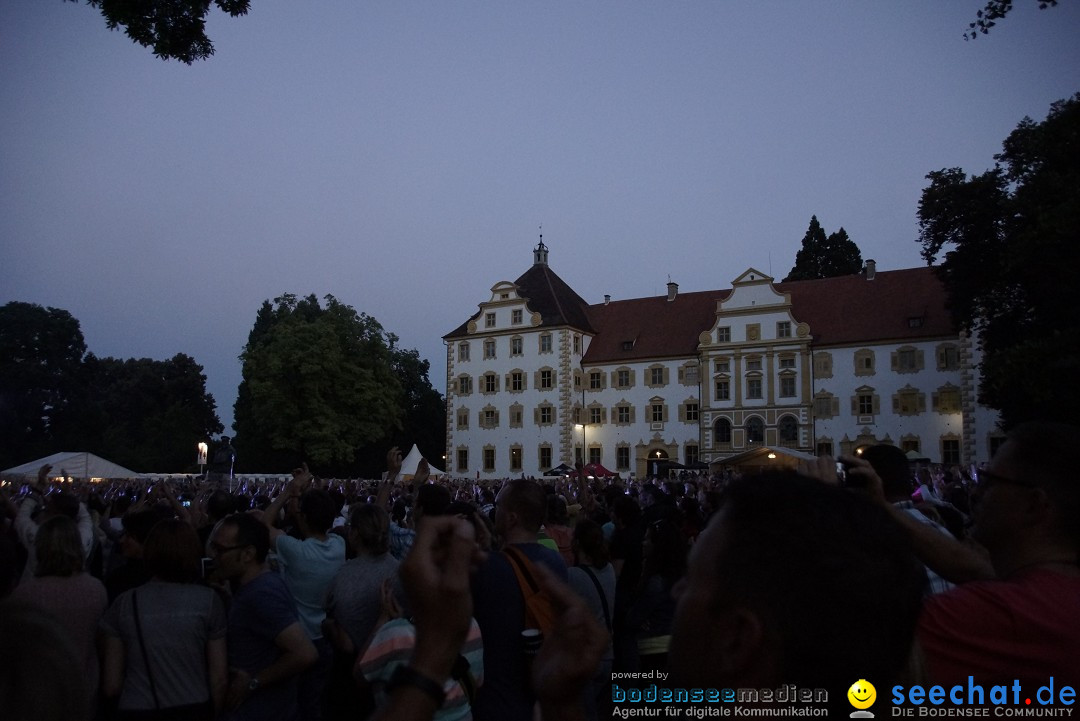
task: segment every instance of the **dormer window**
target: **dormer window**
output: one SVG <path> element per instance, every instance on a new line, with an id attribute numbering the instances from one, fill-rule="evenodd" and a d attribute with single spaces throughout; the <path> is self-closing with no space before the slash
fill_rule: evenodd
<path id="1" fill-rule="evenodd" d="M 622 351 L 632 351 L 634 346 L 634 340 L 622 341 Z"/>

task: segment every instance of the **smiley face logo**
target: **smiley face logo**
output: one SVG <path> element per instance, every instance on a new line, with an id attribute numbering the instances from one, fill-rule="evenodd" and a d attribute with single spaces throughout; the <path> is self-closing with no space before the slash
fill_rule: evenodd
<path id="1" fill-rule="evenodd" d="M 860 679 L 849 688 L 847 695 L 849 701 L 854 708 L 862 710 L 868 708 L 873 705 L 876 699 L 876 690 L 874 686 L 864 679 Z"/>

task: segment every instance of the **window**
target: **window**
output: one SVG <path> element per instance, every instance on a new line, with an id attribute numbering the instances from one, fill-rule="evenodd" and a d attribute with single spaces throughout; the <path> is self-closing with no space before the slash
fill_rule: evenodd
<path id="1" fill-rule="evenodd" d="M 857 395 L 857 407 L 859 415 L 873 415 L 873 395 L 868 393 L 861 393 Z"/>
<path id="2" fill-rule="evenodd" d="M 485 314 L 485 327 L 490 328 L 495 327 L 496 323 L 496 314 L 493 312 L 489 312 Z"/>
<path id="3" fill-rule="evenodd" d="M 630 340 L 628 341 L 623 341 L 621 346 L 623 351 L 633 351 L 634 341 Z"/>
<path id="4" fill-rule="evenodd" d="M 920 453 L 921 451 L 919 438 L 906 438 L 902 439 L 900 448 L 905 454 L 911 452 Z"/>
<path id="5" fill-rule="evenodd" d="M 495 448 L 484 448 L 483 452 L 484 464 L 484 471 L 491 472 L 495 470 Z"/>
<path id="6" fill-rule="evenodd" d="M 699 447 L 695 444 L 688 444 L 685 448 L 685 461 L 686 465 L 691 466 L 698 463 L 700 458 L 699 451 Z"/>
<path id="7" fill-rule="evenodd" d="M 466 362 L 470 360 L 470 352 L 469 343 L 463 342 L 458 344 L 458 362 Z"/>
<path id="8" fill-rule="evenodd" d="M 484 393 L 497 393 L 499 389 L 499 385 L 498 376 L 493 373 L 489 373 L 484 375 Z"/>
<path id="9" fill-rule="evenodd" d="M 602 447 L 589 447 L 589 463 L 598 465 L 602 463 Z"/>
<path id="10" fill-rule="evenodd" d="M 793 376 L 785 376 L 780 378 L 780 389 L 779 393 L 780 397 L 796 397 L 796 378 Z"/>
<path id="11" fill-rule="evenodd" d="M 627 446 L 620 446 L 616 448 L 616 470 L 628 470 L 630 467 L 630 448 Z"/>
<path id="12" fill-rule="evenodd" d="M 631 408 L 626 405 L 621 405 L 617 407 L 617 423 L 621 425 L 627 425 L 631 423 Z"/>
<path id="13" fill-rule="evenodd" d="M 957 346 L 953 344 L 943 344 L 938 346 L 936 355 L 937 357 L 937 369 L 949 371 L 958 370 L 960 366 L 959 361 L 959 350 Z"/>
<path id="14" fill-rule="evenodd" d="M 515 356 L 523 354 L 523 341 L 521 337 L 515 337 L 511 339 L 511 355 L 515 355 Z"/>
<path id="15" fill-rule="evenodd" d="M 470 376 L 462 376 L 458 378 L 458 395 L 469 395 L 472 391 L 472 380 Z"/>
<path id="16" fill-rule="evenodd" d="M 699 366 L 694 364 L 690 364 L 679 369 L 679 381 L 684 385 L 694 385 L 698 384 L 700 379 Z"/>
<path id="17" fill-rule="evenodd" d="M 791 325 L 790 321 L 777 322 L 777 338 L 791 338 Z"/>
<path id="18" fill-rule="evenodd" d="M 524 374 L 519 371 L 515 371 L 510 374 L 510 389 L 514 392 L 519 392 L 524 390 Z"/>
<path id="19" fill-rule="evenodd" d="M 650 406 L 650 415 L 651 421 L 655 423 L 664 421 L 664 405 L 661 403 L 652 403 Z"/>
<path id="20" fill-rule="evenodd" d="M 553 388 L 553 371 L 549 369 L 544 369 L 540 371 L 540 388 L 545 390 Z"/>
<path id="21" fill-rule="evenodd" d="M 616 386 L 619 388 L 626 388 L 630 387 L 630 371 L 626 369 L 621 369 L 616 371 Z"/>
<path id="22" fill-rule="evenodd" d="M 714 362 L 714 368 L 716 373 L 730 373 L 730 360 L 727 358 L 723 358 L 721 359 L 716 359 Z"/>
<path id="23" fill-rule="evenodd" d="M 796 358 L 793 356 L 780 357 L 778 367 L 781 369 L 794 369 L 796 366 Z"/>
<path id="24" fill-rule="evenodd" d="M 730 445 L 732 441 L 732 426 L 729 420 L 724 417 L 716 421 L 714 428 L 714 441 L 716 445 Z"/>
<path id="25" fill-rule="evenodd" d="M 856 376 L 875 375 L 875 355 L 873 350 L 863 348 L 855 352 L 854 357 L 854 372 Z"/>
<path id="26" fill-rule="evenodd" d="M 659 386 L 664 385 L 664 367 L 654 367 L 649 369 L 650 371 L 650 386 Z"/>
<path id="27" fill-rule="evenodd" d="M 730 327 L 719 327 L 717 330 L 717 343 L 727 343 L 731 342 L 731 332 Z"/>
<path id="28" fill-rule="evenodd" d="M 496 341 L 493 339 L 488 339 L 484 341 L 483 349 L 484 347 L 484 359 L 492 359 L 496 358 Z"/>
<path id="29" fill-rule="evenodd" d="M 730 381 L 726 380 L 717 380 L 715 384 L 715 399 L 719 401 L 722 400 L 730 400 Z"/>
<path id="30" fill-rule="evenodd" d="M 762 371 L 762 359 L 758 356 L 754 357 L 748 357 L 746 361 L 746 371 Z"/>
<path id="31" fill-rule="evenodd" d="M 893 412 L 899 415 L 916 415 L 925 409 L 925 396 L 916 389 L 908 385 L 898 391 L 893 397 Z"/>
<path id="32" fill-rule="evenodd" d="M 539 406 L 538 421 L 540 425 L 549 425 L 553 423 L 553 407 L 549 405 Z"/>
<path id="33" fill-rule="evenodd" d="M 602 408 L 598 407 L 593 407 L 589 409 L 589 423 L 592 424 L 597 425 L 602 423 Z"/>
<path id="34" fill-rule="evenodd" d="M 580 371 L 576 370 L 573 373 L 573 382 L 575 391 L 580 391 L 582 386 L 582 379 Z"/>
<path id="35" fill-rule="evenodd" d="M 816 417 L 824 419 L 830 418 L 839 415 L 839 400 L 830 393 L 826 391 L 820 391 L 814 398 L 814 413 Z"/>
<path id="36" fill-rule="evenodd" d="M 833 447 L 833 441 L 823 440 L 825 441 L 819 441 L 816 445 L 816 452 L 818 456 L 834 456 Z"/>
<path id="37" fill-rule="evenodd" d="M 550 333 L 544 333 L 539 336 L 539 353 L 548 353 L 552 352 L 552 337 Z"/>
<path id="38" fill-rule="evenodd" d="M 520 309 L 514 309 L 511 314 L 512 315 L 511 322 L 514 325 L 518 325 L 522 324 L 523 320 L 523 311 Z M 520 448 L 519 450 L 519 456 L 520 454 Z"/>
<path id="39" fill-rule="evenodd" d="M 908 324 L 909 328 L 918 328 L 922 327 L 923 323 L 923 318 L 917 316 L 913 317 L 908 317 Z"/>
<path id="40" fill-rule="evenodd" d="M 749 378 L 747 381 L 747 399 L 762 399 L 762 380 L 759 378 Z"/>
<path id="41" fill-rule="evenodd" d="M 457 471 L 466 471 L 468 468 L 468 460 L 469 452 L 467 448 L 459 448 L 457 451 Z"/>
<path id="42" fill-rule="evenodd" d="M 957 413 L 961 411 L 961 396 L 959 388 L 950 384 L 947 384 L 933 393 L 932 403 L 935 411 L 941 413 Z"/>
<path id="43" fill-rule="evenodd" d="M 469 426 L 469 410 L 466 408 L 461 408 L 456 411 L 457 427 L 460 430 L 466 430 Z"/>
<path id="44" fill-rule="evenodd" d="M 764 423 L 762 419 L 758 417 L 752 417 L 747 420 L 745 429 L 748 443 L 762 443 L 764 440 Z"/>
<path id="45" fill-rule="evenodd" d="M 522 467 L 522 450 L 520 446 L 514 446 L 509 449 L 510 453 L 510 471 L 521 471 Z"/>
<path id="46" fill-rule="evenodd" d="M 589 387 L 593 390 L 598 390 L 603 388 L 603 372 L 599 371 L 591 371 L 589 375 Z"/>
<path id="47" fill-rule="evenodd" d="M 814 353 L 814 375 L 818 378 L 831 378 L 833 374 L 832 371 L 832 357 L 830 353 L 822 352 Z"/>
<path id="48" fill-rule="evenodd" d="M 798 440 L 798 424 L 796 420 L 793 416 L 788 415 L 781 418 L 778 424 L 778 435 L 781 445 L 785 447 L 793 447 L 797 446 Z"/>
<path id="49" fill-rule="evenodd" d="M 480 424 L 482 428 L 494 428 L 498 426 L 498 411 L 490 407 L 482 410 L 481 413 Z"/>
<path id="50" fill-rule="evenodd" d="M 699 404 L 695 402 L 685 404 L 685 420 L 688 422 L 697 422 L 699 419 Z"/>
<path id="51" fill-rule="evenodd" d="M 946 465 L 955 465 L 961 463 L 960 446 L 960 441 L 957 439 L 943 439 L 941 447 L 942 456 L 941 454 L 942 463 Z"/>
<path id="52" fill-rule="evenodd" d="M 546 445 L 539 447 L 539 467 L 541 470 L 550 469 L 552 466 L 552 448 Z"/>
<path id="53" fill-rule="evenodd" d="M 573 354 L 581 354 L 581 336 L 576 334 L 573 337 Z"/>
<path id="54" fill-rule="evenodd" d="M 523 427 L 523 409 L 521 405 L 515 404 L 510 407 L 510 427 L 515 428 L 519 428 Z"/>
<path id="55" fill-rule="evenodd" d="M 900 348 L 891 354 L 892 370 L 899 373 L 910 373 L 922 370 L 924 366 L 923 355 L 923 351 L 910 346 Z"/>

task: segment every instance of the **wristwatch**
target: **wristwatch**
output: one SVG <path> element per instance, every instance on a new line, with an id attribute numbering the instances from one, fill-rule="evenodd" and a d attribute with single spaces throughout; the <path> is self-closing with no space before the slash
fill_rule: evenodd
<path id="1" fill-rule="evenodd" d="M 253 692 L 258 690 L 261 685 L 259 678 L 257 676 L 253 676 L 248 684 L 248 688 L 249 692 Z"/>

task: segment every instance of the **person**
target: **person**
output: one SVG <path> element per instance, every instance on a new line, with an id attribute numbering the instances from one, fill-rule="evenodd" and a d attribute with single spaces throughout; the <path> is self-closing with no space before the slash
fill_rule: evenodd
<path id="1" fill-rule="evenodd" d="M 19 584 L 12 595 L 13 599 L 23 601 L 49 614 L 55 619 L 55 623 L 72 644 L 76 663 L 74 671 L 82 675 L 86 682 L 86 695 L 82 698 L 84 714 L 90 714 L 95 703 L 99 680 L 99 666 L 95 643 L 98 623 L 107 606 L 107 595 L 103 584 L 84 570 L 83 544 L 76 523 L 64 515 L 55 515 L 38 526 L 35 538 L 35 554 L 37 561 L 35 576 Z"/>
<path id="2" fill-rule="evenodd" d="M 380 588 L 381 612 L 376 624 L 376 629 L 356 663 L 356 673 L 375 688 L 377 698 L 385 705 L 388 687 L 391 687 L 399 668 L 406 665 L 416 642 L 416 626 L 402 611 L 396 597 L 393 579 L 385 579 Z M 480 630 L 475 619 L 470 619 L 470 625 L 449 678 L 445 679 L 442 686 L 444 700 L 432 717 L 436 721 L 472 721 L 471 705 L 479 688 L 483 685 L 483 646 Z"/>
<path id="3" fill-rule="evenodd" d="M 234 585 L 232 602 L 228 615 L 228 663 L 231 675 L 225 700 L 226 718 L 232 721 L 287 721 L 295 718 L 299 712 L 298 695 L 298 677 L 318 660 L 318 653 L 301 625 L 295 603 L 283 579 L 269 570 L 266 560 L 269 549 L 269 528 L 248 514 L 234 514 L 223 519 L 211 536 L 209 550 L 216 563 L 218 576 Z"/>
<path id="4" fill-rule="evenodd" d="M 81 503 L 76 496 L 69 492 L 46 494 L 49 488 L 49 474 L 52 468 L 51 464 L 45 464 L 40 467 L 36 478 L 30 485 L 30 492 L 20 504 L 13 524 L 16 536 L 27 553 L 27 558 L 22 577 L 25 580 L 34 576 L 36 572 L 35 539 L 39 524 L 56 515 L 65 515 L 76 522 L 85 557 L 89 559 L 94 543 L 93 521 L 85 505 Z"/>
<path id="5" fill-rule="evenodd" d="M 471 580 L 476 616 L 484 642 L 485 683 L 477 693 L 472 715 L 479 721 L 527 721 L 531 719 L 536 698 L 528 681 L 528 661 L 521 635 L 525 627 L 525 601 L 510 558 L 504 553 L 490 553 Z M 558 553 L 540 545 L 537 541 L 546 508 L 546 497 L 543 488 L 536 481 L 512 480 L 505 485 L 496 498 L 495 531 L 503 544 L 524 555 L 535 569 L 545 565 L 565 584 L 567 568 Z"/>
<path id="6" fill-rule="evenodd" d="M 183 521 L 172 519 L 157 523 L 146 539 L 143 557 L 151 578 L 147 583 L 122 593 L 110 606 L 100 623 L 103 640 L 103 696 L 116 702 L 122 719 L 213 720 L 222 708 L 227 678 L 226 651 L 226 621 L 224 605 L 217 592 L 201 583 L 202 548 L 195 530 Z"/>
<path id="7" fill-rule="evenodd" d="M 910 523 L 911 521 L 931 527 L 937 532 L 951 537 L 950 531 L 932 519 L 917 508 L 911 498 L 913 490 L 907 457 L 902 450 L 893 445 L 877 444 L 864 449 L 861 455 L 862 459 L 868 462 L 881 480 L 882 490 L 886 501 L 908 518 L 897 518 L 902 523 Z M 927 594 L 939 593 L 953 588 L 953 584 L 928 567 L 927 572 L 928 581 Z"/>
<path id="8" fill-rule="evenodd" d="M 973 511 L 974 520 L 973 537 L 988 550 L 997 579 L 969 582 L 927 600 L 917 634 L 926 660 L 928 676 L 936 684 L 971 678 L 985 685 L 1016 679 L 1044 684 L 1053 676 L 1059 683 L 1080 683 L 1080 533 L 1080 480 L 1065 453 L 1080 444 L 1080 427 L 1061 423 L 1031 422 L 1013 429 L 985 470 L 979 472 Z"/>
<path id="9" fill-rule="evenodd" d="M 568 569 L 568 583 L 575 593 L 584 600 L 598 623 L 610 634 L 612 630 L 612 619 L 616 580 L 614 568 L 610 561 L 607 547 L 601 526 L 591 519 L 582 519 L 575 525 L 571 544 L 576 564 Z M 583 695 L 583 705 L 586 718 L 591 719 L 610 716 L 608 712 L 612 663 L 614 654 L 610 639 L 593 677 L 588 684 Z"/>
<path id="10" fill-rule="evenodd" d="M 358 555 L 342 566 L 332 580 L 326 594 L 325 605 L 324 636 L 331 641 L 336 653 L 330 684 L 331 706 L 339 717 L 360 715 L 357 710 L 370 712 L 374 706 L 374 699 L 368 687 L 354 692 L 352 670 L 359 652 L 366 644 L 375 630 L 382 604 L 381 587 L 386 579 L 396 579 L 400 562 L 389 553 L 389 516 L 384 508 L 371 504 L 359 504 L 353 510 L 350 518 L 349 538 Z"/>
<path id="11" fill-rule="evenodd" d="M 675 603 L 672 590 L 677 581 L 686 573 L 687 543 L 681 528 L 665 517 L 648 525 L 643 545 L 643 569 L 640 582 L 627 613 L 626 626 L 635 632 L 637 644 L 637 665 L 632 671 L 666 671 Z"/>
<path id="12" fill-rule="evenodd" d="M 292 471 L 292 478 L 286 490 L 279 494 L 262 515 L 269 532 L 271 547 L 275 549 L 285 582 L 296 604 L 302 627 L 320 655 L 317 661 L 299 680 L 299 701 L 303 721 L 317 721 L 322 717 L 323 693 L 333 657 L 333 652 L 329 642 L 323 637 L 322 623 L 326 616 L 324 605 L 325 596 L 332 580 L 345 561 L 345 542 L 342 536 L 329 532 L 336 512 L 327 490 L 312 487 L 313 477 L 306 464 Z M 296 523 L 302 539 L 293 538 L 274 525 L 286 500 L 299 497 Z"/>
<path id="13" fill-rule="evenodd" d="M 390 553 L 399 560 L 404 558 L 413 544 L 420 521 L 426 515 L 442 515 L 446 513 L 452 501 L 449 491 L 444 486 L 430 484 L 426 482 L 430 474 L 430 467 L 426 459 L 420 459 L 412 483 L 419 485 L 412 511 L 412 528 L 400 525 L 392 520 L 389 527 L 390 545 Z M 400 450 L 395 446 L 388 451 L 387 460 L 388 471 L 377 492 L 376 504 L 385 509 L 388 505 L 391 487 L 400 472 L 402 461 Z"/>
<path id="14" fill-rule="evenodd" d="M 119 540 L 119 550 L 123 561 L 107 574 L 104 582 L 111 603 L 124 592 L 137 587 L 149 581 L 152 575 L 145 562 L 145 545 L 150 533 L 157 524 L 171 516 L 166 509 L 156 506 L 128 512 L 122 519 L 123 532 Z"/>
<path id="15" fill-rule="evenodd" d="M 881 505 L 854 493 L 790 471 L 771 471 L 730 482 L 717 512 L 691 551 L 687 575 L 674 588 L 676 603 L 669 656 L 670 686 L 681 688 L 776 688 L 785 683 L 808 689 L 826 688 L 836 711 L 848 706 L 846 699 L 831 689 L 846 689 L 858 678 L 873 679 L 878 689 L 887 688 L 907 670 L 926 577 L 903 532 Z"/>

